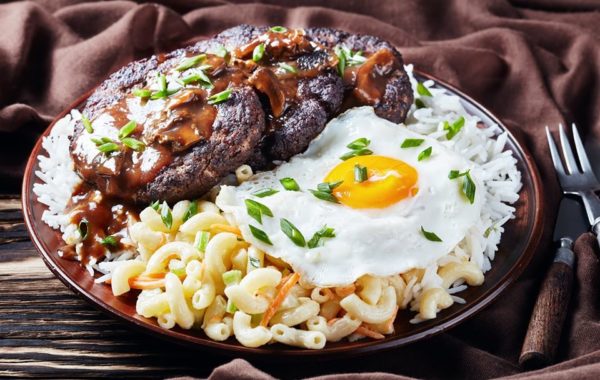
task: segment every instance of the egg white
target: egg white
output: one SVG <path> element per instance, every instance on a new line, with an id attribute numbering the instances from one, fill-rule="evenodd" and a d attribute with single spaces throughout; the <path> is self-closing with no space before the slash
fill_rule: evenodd
<path id="1" fill-rule="evenodd" d="M 316 286 L 340 286 L 349 284 L 365 274 L 384 276 L 401 273 L 414 268 L 423 268 L 449 253 L 465 236 L 468 230 L 479 221 L 484 196 L 483 185 L 479 179 L 481 170 L 477 165 L 446 148 L 437 141 L 376 116 L 371 107 L 361 107 L 349 110 L 330 122 L 319 136 L 313 140 L 305 153 L 296 156 L 272 171 L 260 173 L 238 186 L 223 186 L 215 202 L 241 230 L 244 238 L 270 255 L 282 259 L 302 276 L 303 281 Z M 316 189 L 330 171 L 341 162 L 339 157 L 348 151 L 346 144 L 362 136 L 371 140 L 369 147 L 375 154 L 399 159 L 414 167 L 418 171 L 417 194 L 382 209 L 358 209 L 317 199 L 307 189 Z M 334 228 L 336 236 L 325 240 L 323 246 L 312 249 L 296 246 L 280 229 L 280 218 L 288 219 L 301 231 L 307 241 L 324 225 Z M 469 203 L 461 191 L 461 179 L 449 180 L 448 173 L 452 170 L 464 171 L 471 169 L 471 176 L 477 187 L 474 204 Z M 263 216 L 262 225 L 249 216 L 244 203 L 244 199 L 253 199 L 269 207 L 274 217 Z M 285 191 L 278 180 L 285 177 L 294 177 L 302 191 Z M 265 231 L 274 245 L 265 244 L 253 236 L 249 228 L 250 224 Z M 401 149 L 400 145 L 406 138 L 421 138 L 425 140 L 419 147 Z M 265 188 L 278 189 L 279 193 L 259 199 L 252 193 Z M 443 242 L 429 241 L 421 231 L 421 227 L 438 235 Z M 418 154 L 430 145 L 433 150 L 430 158 L 417 161 Z"/>

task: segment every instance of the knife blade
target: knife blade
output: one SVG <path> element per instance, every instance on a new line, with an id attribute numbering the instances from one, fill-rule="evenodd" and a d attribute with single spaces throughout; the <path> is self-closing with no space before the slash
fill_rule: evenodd
<path id="1" fill-rule="evenodd" d="M 557 246 L 553 261 L 542 283 L 532 314 L 519 360 L 522 367 L 529 369 L 539 368 L 549 364 L 553 361 L 560 339 L 562 329 L 567 313 L 568 306 L 570 301 L 574 275 L 575 256 L 572 248 L 574 240 L 580 235 L 589 230 L 585 211 L 581 203 L 571 198 L 563 197 L 560 204 L 554 231 L 553 239 Z"/>
<path id="2" fill-rule="evenodd" d="M 575 199 L 567 197 L 565 197 L 561 200 L 554 231 L 553 238 L 553 242 L 559 242 L 561 238 L 567 237 L 574 241 L 581 234 L 589 230 L 589 226 L 587 222 L 587 217 L 584 208 L 580 202 Z"/>

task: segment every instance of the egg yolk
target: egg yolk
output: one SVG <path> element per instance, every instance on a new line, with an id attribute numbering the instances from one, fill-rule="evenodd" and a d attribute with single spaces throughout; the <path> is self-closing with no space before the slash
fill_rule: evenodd
<path id="1" fill-rule="evenodd" d="M 333 195 L 343 204 L 353 208 L 384 208 L 408 197 L 415 195 L 418 190 L 416 186 L 418 174 L 415 168 L 403 161 L 388 157 L 375 155 L 365 155 L 351 158 L 341 163 L 331 170 L 323 181 L 333 183 L 339 181 L 343 181 L 339 186 L 333 189 Z M 358 183 L 355 178 L 355 165 L 367 168 L 367 179 Z"/>

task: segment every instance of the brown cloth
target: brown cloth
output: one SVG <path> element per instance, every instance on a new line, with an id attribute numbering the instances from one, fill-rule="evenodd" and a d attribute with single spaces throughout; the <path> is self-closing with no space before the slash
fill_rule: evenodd
<path id="1" fill-rule="evenodd" d="M 165 2 L 168 6 L 120 1 L 84 4 L 74 0 L 48 0 L 0 5 L 0 192 L 17 192 L 25 160 L 35 139 L 54 116 L 112 72 L 132 60 L 165 50 L 188 39 L 211 35 L 225 28 L 242 23 L 299 27 L 326 26 L 377 35 L 397 45 L 408 62 L 457 86 L 493 111 L 519 136 L 537 160 L 543 181 L 546 225 L 543 241 L 549 242 L 560 194 L 550 161 L 543 126 L 575 121 L 586 139 L 600 139 L 600 2 L 592 0 L 580 1 L 504 0 L 390 1 L 324 0 L 266 1 L 264 5 L 213 0 L 184 0 Z M 411 346 L 356 359 L 292 365 L 271 362 L 252 362 L 258 368 L 276 376 L 299 377 L 336 373 L 375 371 L 429 378 L 487 378 L 510 375 L 531 378 L 544 374 L 553 378 L 600 378 L 599 267 L 591 248 L 595 243 L 589 235 L 577 241 L 580 253 L 574 297 L 558 355 L 560 363 L 541 372 L 520 374 L 517 360 L 540 281 L 551 259 L 552 252 L 548 244 L 543 245 L 524 275 L 492 305 L 467 322 L 449 332 Z M 235 361 L 214 371 L 214 378 L 252 377 L 260 374 L 241 361 Z M 371 373 L 368 377 L 385 377 Z"/>

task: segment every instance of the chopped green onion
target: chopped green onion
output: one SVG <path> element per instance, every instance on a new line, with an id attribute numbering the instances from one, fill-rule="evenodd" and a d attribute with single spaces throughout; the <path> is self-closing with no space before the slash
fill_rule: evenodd
<path id="1" fill-rule="evenodd" d="M 368 178 L 367 168 L 358 164 L 357 163 L 354 167 L 354 178 L 355 182 L 360 183 L 361 183 L 367 180 Z"/>
<path id="2" fill-rule="evenodd" d="M 272 211 L 265 205 L 256 201 L 249 199 L 245 199 L 245 203 L 248 215 L 256 220 L 262 224 L 262 215 L 267 215 L 265 216 L 273 217 Z"/>
<path id="3" fill-rule="evenodd" d="M 225 311 L 228 313 L 233 314 L 238 310 L 236 306 L 231 299 L 228 299 L 227 302 Z"/>
<path id="4" fill-rule="evenodd" d="M 242 272 L 239 270 L 230 270 L 228 271 L 223 273 L 222 276 L 223 282 L 226 286 L 238 284 L 241 280 L 242 276 Z"/>
<path id="5" fill-rule="evenodd" d="M 220 44 L 213 50 L 213 54 L 214 54 L 222 58 L 224 58 L 227 54 L 228 52 L 226 48 L 221 44 Z"/>
<path id="6" fill-rule="evenodd" d="M 84 240 L 87 238 L 88 234 L 89 227 L 89 223 L 87 219 L 83 219 L 79 222 L 78 227 L 78 231 L 80 235 L 82 240 Z"/>
<path id="7" fill-rule="evenodd" d="M 99 146 L 105 143 L 102 139 L 93 138 L 89 139 L 97 146 Z"/>
<path id="8" fill-rule="evenodd" d="M 248 256 L 248 259 L 251 266 L 255 268 L 259 268 L 260 266 L 260 260 L 258 258 L 250 256 Z"/>
<path id="9" fill-rule="evenodd" d="M 406 138 L 401 145 L 401 148 L 408 148 L 417 147 L 421 145 L 424 141 L 424 139 L 420 139 Z"/>
<path id="10" fill-rule="evenodd" d="M 373 152 L 367 148 L 363 148 L 363 149 L 354 150 L 346 153 L 341 156 L 340 155 L 340 159 L 345 160 L 358 156 L 369 155 L 373 154 Z"/>
<path id="11" fill-rule="evenodd" d="M 264 43 L 261 43 L 254 48 L 252 58 L 253 61 L 256 62 L 260 61 L 263 58 L 265 50 L 265 46 Z"/>
<path id="12" fill-rule="evenodd" d="M 164 225 L 170 230 L 172 226 L 173 220 L 171 211 L 166 201 L 162 203 L 160 213 L 161 219 Z"/>
<path id="13" fill-rule="evenodd" d="M 280 179 L 281 186 L 282 185 L 286 190 L 291 191 L 299 191 L 300 189 L 299 185 L 297 183 L 293 178 L 287 177 Z"/>
<path id="14" fill-rule="evenodd" d="M 218 104 L 223 102 L 229 99 L 231 95 L 233 89 L 229 88 L 228 89 L 213 95 L 208 98 L 208 104 Z"/>
<path id="15" fill-rule="evenodd" d="M 142 98 L 149 98 L 152 94 L 152 92 L 150 90 L 146 89 L 134 89 L 132 92 L 134 96 Z"/>
<path id="16" fill-rule="evenodd" d="M 188 207 L 183 217 L 183 222 L 185 222 L 191 218 L 193 216 L 197 214 L 198 210 L 198 205 L 197 201 L 192 201 Z"/>
<path id="17" fill-rule="evenodd" d="M 178 276 L 182 276 L 186 274 L 186 266 L 184 262 L 180 260 L 176 260 L 174 259 L 169 261 L 168 267 L 170 272 Z"/>
<path id="18" fill-rule="evenodd" d="M 137 123 L 135 121 L 131 120 L 121 128 L 120 129 L 118 135 L 119 139 L 122 139 L 129 136 L 136 128 L 137 127 Z"/>
<path id="19" fill-rule="evenodd" d="M 160 202 L 157 200 L 153 202 L 148 206 L 150 207 L 156 211 L 158 212 L 160 207 Z"/>
<path id="20" fill-rule="evenodd" d="M 270 31 L 277 33 L 283 33 L 287 31 L 288 29 L 282 26 L 274 26 L 270 28 Z"/>
<path id="21" fill-rule="evenodd" d="M 427 148 L 419 153 L 418 157 L 418 161 L 421 161 L 425 159 L 430 157 L 432 152 L 432 148 L 431 146 Z"/>
<path id="22" fill-rule="evenodd" d="M 454 179 L 458 178 L 458 177 L 463 175 L 464 174 L 459 174 L 461 173 L 457 170 L 451 170 L 449 173 L 448 178 L 450 179 Z"/>
<path id="23" fill-rule="evenodd" d="M 200 62 L 206 58 L 206 54 L 201 54 L 186 59 L 174 70 L 176 70 L 181 72 L 189 69 L 195 66 L 200 63 Z"/>
<path id="24" fill-rule="evenodd" d="M 251 225 L 249 225 L 250 230 L 253 236 L 257 239 L 268 245 L 273 245 L 268 236 L 265 232 L 258 228 Z"/>
<path id="25" fill-rule="evenodd" d="M 444 125 L 443 129 L 447 131 L 447 132 L 446 136 L 448 140 L 450 140 L 461 130 L 465 123 L 465 119 L 461 116 L 460 118 L 456 120 L 453 124 L 449 124 L 446 120 L 444 123 Z"/>
<path id="26" fill-rule="evenodd" d="M 280 64 L 279 62 L 279 67 L 284 70 L 291 73 L 295 73 L 294 74 L 298 72 L 297 68 L 289 64 L 282 62 Z"/>
<path id="27" fill-rule="evenodd" d="M 85 130 L 89 133 L 93 133 L 94 131 L 91 122 L 86 116 L 82 114 L 81 117 L 82 123 L 84 126 Z"/>
<path id="28" fill-rule="evenodd" d="M 418 110 L 419 109 L 426 108 L 426 107 L 425 103 L 420 99 L 418 97 L 415 101 L 415 104 Z"/>
<path id="29" fill-rule="evenodd" d="M 423 83 L 419 82 L 418 81 L 417 87 L 417 91 L 419 95 L 424 96 L 432 97 L 433 96 L 427 87 L 425 87 Z"/>
<path id="30" fill-rule="evenodd" d="M 286 219 L 282 218 L 280 221 L 280 226 L 283 233 L 296 245 L 300 247 L 306 246 L 305 240 L 301 232 L 290 222 Z"/>
<path id="31" fill-rule="evenodd" d="M 346 147 L 353 150 L 359 150 L 365 148 L 370 145 L 370 140 L 364 137 L 362 137 L 355 140 L 348 144 L 347 145 Z"/>
<path id="32" fill-rule="evenodd" d="M 202 252 L 205 252 L 208 243 L 210 239 L 210 233 L 206 231 L 198 231 L 196 234 L 193 246 L 197 249 Z"/>
<path id="33" fill-rule="evenodd" d="M 493 224 L 485 230 L 484 235 L 485 238 L 488 238 L 490 236 L 491 232 L 496 230 L 496 225 L 495 223 Z"/>
<path id="34" fill-rule="evenodd" d="M 465 177 L 463 181 L 462 191 L 471 204 L 473 204 L 475 199 L 476 186 L 472 179 L 470 175 L 470 171 L 471 170 L 467 171 Z"/>
<path id="35" fill-rule="evenodd" d="M 108 142 L 107 143 L 103 143 L 103 144 L 98 146 L 98 150 L 103 153 L 110 153 L 119 150 L 119 147 L 116 143 L 112 142 Z"/>
<path id="36" fill-rule="evenodd" d="M 421 225 L 421 231 L 427 240 L 435 242 L 442 242 L 442 241 L 435 233 L 427 231 Z"/>
<path id="37" fill-rule="evenodd" d="M 342 76 L 343 78 L 346 67 L 346 56 L 344 52 L 340 46 L 335 46 L 334 48 L 334 52 L 336 55 L 338 59 L 337 69 L 340 76 L 341 78 Z"/>
<path id="38" fill-rule="evenodd" d="M 331 182 L 327 182 L 321 183 L 317 185 L 317 190 L 325 192 L 332 193 L 333 189 L 334 189 L 343 183 L 342 179 L 341 181 Z"/>
<path id="39" fill-rule="evenodd" d="M 325 225 L 320 230 L 316 232 L 308 242 L 307 244 L 308 248 L 315 248 L 323 245 L 323 238 L 331 238 L 335 237 L 335 233 L 334 229 Z"/>
<path id="40" fill-rule="evenodd" d="M 108 236 L 107 236 L 101 240 L 101 244 L 105 246 L 117 246 L 118 242 L 115 236 L 111 235 L 110 235 Z"/>
<path id="41" fill-rule="evenodd" d="M 198 71 L 186 77 L 181 79 L 180 82 L 184 85 L 188 85 L 192 83 L 194 83 L 201 82 L 202 86 L 207 88 L 211 88 L 213 87 L 212 82 L 208 76 L 202 71 Z"/>
<path id="42" fill-rule="evenodd" d="M 120 140 L 126 146 L 136 151 L 143 151 L 145 148 L 145 144 L 142 142 L 136 139 L 130 137 L 126 137 Z"/>
<path id="43" fill-rule="evenodd" d="M 278 193 L 279 191 L 274 189 L 268 188 L 264 188 L 266 189 L 261 189 L 251 194 L 253 195 L 260 198 L 268 197 L 269 196 Z"/>
<path id="44" fill-rule="evenodd" d="M 334 195 L 329 192 L 317 190 L 309 189 L 309 190 L 316 198 L 330 202 L 335 203 L 339 203 L 339 201 Z"/>

